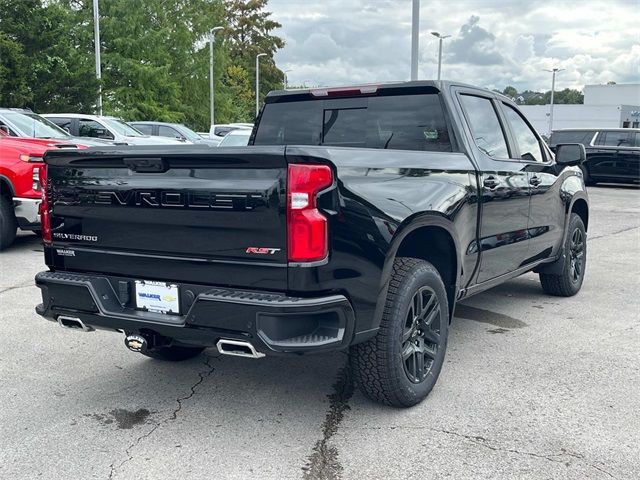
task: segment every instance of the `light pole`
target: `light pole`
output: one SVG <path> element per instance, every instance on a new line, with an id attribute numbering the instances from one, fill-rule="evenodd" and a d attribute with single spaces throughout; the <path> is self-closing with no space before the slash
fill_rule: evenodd
<path id="1" fill-rule="evenodd" d="M 412 27 L 411 60 L 411 80 L 418 80 L 418 68 L 419 46 L 419 24 L 420 4 L 420 0 L 413 0 L 412 11 Z"/>
<path id="2" fill-rule="evenodd" d="M 265 53 L 261 53 L 256 55 L 256 119 L 259 113 L 259 105 L 260 107 L 259 101 L 260 97 L 259 92 L 259 58 L 268 55 Z"/>
<path id="3" fill-rule="evenodd" d="M 284 89 L 287 90 L 288 88 L 288 78 L 287 73 L 291 71 L 292 71 L 292 69 L 288 69 L 283 72 L 284 76 Z"/>
<path id="4" fill-rule="evenodd" d="M 565 69 L 554 68 L 550 70 L 545 69 L 545 71 L 552 73 L 552 85 L 551 92 L 550 105 L 549 134 L 550 138 L 553 128 L 553 121 L 554 99 L 555 83 L 556 73 L 563 71 Z"/>
<path id="5" fill-rule="evenodd" d="M 215 32 L 224 29 L 221 25 L 210 30 L 210 36 L 209 40 L 210 52 L 209 78 L 210 94 L 210 126 L 215 125 L 214 108 L 214 42 Z"/>
<path id="6" fill-rule="evenodd" d="M 100 37 L 99 14 L 99 5 L 98 0 L 93 0 L 93 12 L 94 34 L 95 58 L 96 79 L 98 80 L 98 99 L 97 108 L 99 116 L 103 114 L 102 96 L 101 75 L 101 56 Z"/>
<path id="7" fill-rule="evenodd" d="M 442 55 L 443 44 L 443 40 L 450 37 L 452 35 L 442 35 L 438 32 L 433 31 L 435 32 L 431 32 L 431 34 L 439 39 L 438 62 L 438 67 L 437 80 L 441 80 Z"/>

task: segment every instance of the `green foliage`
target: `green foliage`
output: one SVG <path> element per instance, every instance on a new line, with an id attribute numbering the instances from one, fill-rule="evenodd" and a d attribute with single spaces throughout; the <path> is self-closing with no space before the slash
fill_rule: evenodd
<path id="1" fill-rule="evenodd" d="M 214 54 L 216 123 L 252 121 L 254 113 L 253 81 L 255 52 L 266 53 L 270 56 L 261 62 L 261 93 L 281 87 L 283 75 L 273 64 L 272 55 L 285 44 L 270 32 L 280 24 L 270 19 L 266 0 L 235 1 L 209 0 L 108 0 L 100 2 L 103 113 L 120 116 L 127 120 L 138 119 L 183 122 L 197 130 L 209 130 L 209 32 L 212 27 L 220 25 L 226 28 L 216 34 Z M 0 106 L 32 107 L 39 112 L 73 112 L 94 113 L 99 84 L 95 78 L 92 0 L 0 0 Z"/>
<path id="2" fill-rule="evenodd" d="M 512 86 L 507 86 L 501 93 L 511 98 L 516 98 L 518 94 L 517 90 Z"/>
<path id="3" fill-rule="evenodd" d="M 90 109 L 95 100 L 96 82 L 91 59 L 83 51 L 86 46 L 81 41 L 73 24 L 74 12 L 58 2 L 33 0 L 0 0 L 0 35 L 3 39 L 2 56 L 1 64 L 6 71 L 2 76 L 3 84 L 18 89 L 13 93 L 0 88 L 0 105 L 9 104 L 20 107 L 29 107 L 39 111 L 73 111 Z"/>
<path id="4" fill-rule="evenodd" d="M 515 99 L 517 103 L 525 105 L 544 105 L 550 103 L 551 95 L 551 91 L 541 92 L 526 90 L 522 92 L 518 92 L 516 88 L 508 85 L 501 93 Z M 578 90 L 566 88 L 566 89 L 560 91 L 556 91 L 554 95 L 554 104 L 583 104 L 584 99 L 584 95 Z"/>

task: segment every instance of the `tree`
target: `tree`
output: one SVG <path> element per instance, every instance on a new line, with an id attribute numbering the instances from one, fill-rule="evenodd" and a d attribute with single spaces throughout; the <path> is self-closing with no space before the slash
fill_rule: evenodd
<path id="1" fill-rule="evenodd" d="M 21 107 L 31 101 L 32 94 L 28 87 L 26 79 L 27 73 L 27 65 L 28 61 L 20 44 L 12 40 L 5 34 L 0 31 L 0 106 L 7 107 Z"/>
<path id="2" fill-rule="evenodd" d="M 12 72 L 8 74 L 11 79 L 21 75 L 27 85 L 28 93 L 24 92 L 13 100 L 23 104 L 16 106 L 29 107 L 37 111 L 48 112 L 66 110 L 90 109 L 95 101 L 95 93 L 97 86 L 91 63 L 83 51 L 83 47 L 74 33 L 74 13 L 61 2 L 34 0 L 0 0 L 0 33 L 4 39 L 3 43 L 5 51 L 10 48 L 14 59 L 17 52 L 22 52 L 24 59 L 12 66 Z"/>
<path id="3" fill-rule="evenodd" d="M 505 87 L 502 93 L 507 96 L 511 98 L 516 98 L 518 95 L 518 91 L 512 86 L 508 86 L 506 87 Z"/>
<path id="4" fill-rule="evenodd" d="M 284 73 L 276 67 L 272 57 L 278 50 L 284 47 L 284 40 L 272 34 L 273 30 L 280 28 L 281 24 L 271 19 L 271 13 L 265 10 L 267 6 L 268 0 L 225 0 L 227 26 L 224 32 L 225 38 L 229 45 L 231 62 L 243 67 L 252 79 L 255 75 L 255 59 L 257 54 L 266 53 L 269 59 L 260 61 L 260 92 L 263 96 L 271 90 L 283 89 Z"/>

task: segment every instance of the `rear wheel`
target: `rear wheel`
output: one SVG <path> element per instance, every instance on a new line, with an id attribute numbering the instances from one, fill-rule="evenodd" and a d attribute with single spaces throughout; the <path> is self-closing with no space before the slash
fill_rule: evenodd
<path id="1" fill-rule="evenodd" d="M 3 250 L 12 244 L 16 236 L 17 230 L 17 222 L 14 211 L 13 203 L 10 197 L 4 195 L 0 195 L 0 250 Z"/>
<path id="2" fill-rule="evenodd" d="M 447 342 L 449 322 L 449 309 L 445 287 L 437 270 L 428 262 L 413 258 L 397 258 L 394 264 L 382 320 L 377 336 L 364 343 L 353 346 L 349 352 L 355 379 L 363 394 L 375 401 L 398 407 L 408 407 L 417 404 L 429 394 L 436 382 L 443 364 Z"/>
<path id="3" fill-rule="evenodd" d="M 550 295 L 567 297 L 575 295 L 581 288 L 584 278 L 586 268 L 587 240 L 584 224 L 580 216 L 575 213 L 571 213 L 568 232 L 564 247 L 565 255 L 564 264 L 561 273 L 557 274 L 552 274 L 540 273 L 540 279 L 543 290 Z"/>
<path id="4" fill-rule="evenodd" d="M 172 346 L 164 346 L 140 352 L 144 355 L 151 358 L 168 361 L 181 361 L 193 358 L 202 353 L 205 348 L 203 347 L 194 347 Z"/>

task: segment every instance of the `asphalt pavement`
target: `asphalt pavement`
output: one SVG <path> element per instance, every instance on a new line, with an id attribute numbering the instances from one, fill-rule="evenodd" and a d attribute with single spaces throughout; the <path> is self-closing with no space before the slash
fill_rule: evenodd
<path id="1" fill-rule="evenodd" d="M 427 400 L 412 409 L 394 409 L 373 404 L 354 389 L 344 354 L 254 360 L 220 356 L 212 349 L 194 360 L 174 364 L 151 360 L 126 350 L 121 334 L 102 332 L 82 333 L 64 330 L 38 317 L 33 308 L 41 299 L 32 277 L 44 268 L 39 238 L 22 233 L 14 246 L 0 254 L 0 474 L 1 479 L 316 479 L 325 478 L 362 479 L 640 479 L 640 190 L 633 187 L 590 187 L 591 210 L 586 279 L 581 292 L 571 299 L 544 296 L 535 274 L 529 274 L 462 302 L 453 323 L 446 362 L 437 385 Z"/>

